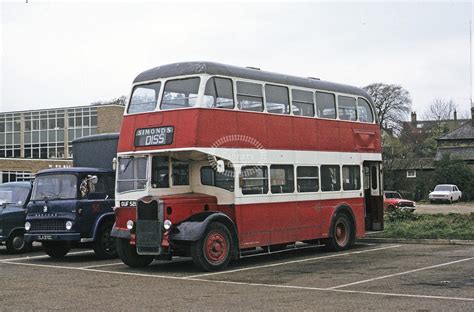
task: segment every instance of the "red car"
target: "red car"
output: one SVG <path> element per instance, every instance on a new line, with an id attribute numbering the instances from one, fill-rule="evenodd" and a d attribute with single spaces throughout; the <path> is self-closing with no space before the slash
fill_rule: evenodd
<path id="1" fill-rule="evenodd" d="M 384 191 L 384 210 L 385 212 L 391 209 L 399 209 L 404 210 L 415 211 L 415 203 L 416 202 L 405 199 L 404 200 L 400 194 L 400 193 L 393 191 Z"/>

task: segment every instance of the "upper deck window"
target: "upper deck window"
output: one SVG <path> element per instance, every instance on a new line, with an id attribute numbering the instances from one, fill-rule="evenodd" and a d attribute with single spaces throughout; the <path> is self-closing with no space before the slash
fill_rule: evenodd
<path id="1" fill-rule="evenodd" d="M 133 113 L 137 113 L 153 111 L 156 107 L 158 96 L 160 92 L 161 84 L 160 82 L 150 84 L 135 86 L 133 90 L 132 95 L 129 106 L 127 112 L 131 114 Z"/>
<path id="2" fill-rule="evenodd" d="M 282 114 L 289 114 L 290 110 L 289 109 L 289 101 L 288 88 L 284 87 L 272 85 L 265 85 L 265 92 L 267 112 L 271 113 Z"/>
<path id="3" fill-rule="evenodd" d="M 260 84 L 250 83 L 238 81 L 237 84 L 237 97 L 238 105 L 239 109 L 249 111 L 254 111 L 263 112 L 263 100 L 262 87 Z"/>
<path id="4" fill-rule="evenodd" d="M 310 116 L 310 117 L 314 116 L 314 96 L 313 92 L 293 89 L 292 92 L 292 111 L 294 115 L 303 116 Z"/>
<path id="5" fill-rule="evenodd" d="M 331 93 L 320 92 L 316 92 L 316 102 L 318 114 L 319 117 L 324 118 L 328 118 L 335 119 L 336 117 L 336 112 L 335 95 Z"/>
<path id="6" fill-rule="evenodd" d="M 357 120 L 356 107 L 356 99 L 352 97 L 342 96 L 338 96 L 338 114 L 340 119 L 343 120 L 348 120 L 355 121 Z"/>
<path id="7" fill-rule="evenodd" d="M 369 103 L 366 100 L 362 98 L 358 98 L 357 112 L 358 112 L 359 121 L 372 123 L 374 120 L 373 113 Z"/>
<path id="8" fill-rule="evenodd" d="M 192 107 L 196 105 L 198 97 L 198 93 L 200 81 L 199 76 L 194 78 L 190 78 L 174 80 L 167 81 L 165 84 L 164 91 L 161 103 L 161 109 L 164 110 L 182 108 Z"/>
<path id="9" fill-rule="evenodd" d="M 203 106 L 210 108 L 223 108 L 232 109 L 234 106 L 234 99 L 232 79 L 213 77 L 208 80 L 206 85 L 204 97 L 204 101 Z"/>

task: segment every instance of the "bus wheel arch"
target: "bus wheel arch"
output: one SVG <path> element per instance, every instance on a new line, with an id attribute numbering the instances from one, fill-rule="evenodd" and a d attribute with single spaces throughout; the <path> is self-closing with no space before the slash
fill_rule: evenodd
<path id="1" fill-rule="evenodd" d="M 352 210 L 349 205 L 343 204 L 336 208 L 331 218 L 331 222 L 329 230 L 329 237 L 324 240 L 327 249 L 333 251 L 340 251 L 348 249 L 354 243 L 356 234 L 356 223 L 354 215 Z"/>

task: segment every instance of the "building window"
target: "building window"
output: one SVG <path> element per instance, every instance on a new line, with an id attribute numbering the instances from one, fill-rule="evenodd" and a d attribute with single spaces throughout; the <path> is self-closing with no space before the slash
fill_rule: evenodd
<path id="1" fill-rule="evenodd" d="M 317 192 L 319 189 L 319 181 L 318 166 L 297 166 L 297 192 Z"/>
<path id="2" fill-rule="evenodd" d="M 416 178 L 416 170 L 407 170 L 407 178 Z"/>
<path id="3" fill-rule="evenodd" d="M 263 96 L 262 87 L 260 84 L 250 83 L 238 81 L 237 84 L 237 97 L 238 105 L 239 109 L 247 111 L 252 111 L 263 112 Z"/>
<path id="4" fill-rule="evenodd" d="M 265 92 L 266 104 L 267 112 L 271 113 L 282 114 L 289 114 L 290 111 L 289 106 L 289 99 L 288 88 L 279 86 L 271 85 L 265 85 Z"/>
<path id="5" fill-rule="evenodd" d="M 294 193 L 294 170 L 292 165 L 270 165 L 270 171 L 271 191 L 273 194 L 284 193 Z"/>
<path id="6" fill-rule="evenodd" d="M 0 183 L 14 182 L 19 181 L 30 181 L 34 178 L 32 172 L 28 171 L 0 171 Z"/>

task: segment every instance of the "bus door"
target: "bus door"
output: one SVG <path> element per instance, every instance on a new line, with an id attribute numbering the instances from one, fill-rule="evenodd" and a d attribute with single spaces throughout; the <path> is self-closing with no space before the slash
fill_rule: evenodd
<path id="1" fill-rule="evenodd" d="M 379 231 L 383 230 L 383 192 L 382 187 L 381 162 L 370 162 L 368 161 L 363 163 L 364 171 L 364 187 L 365 209 L 365 229 L 371 231 Z"/>

